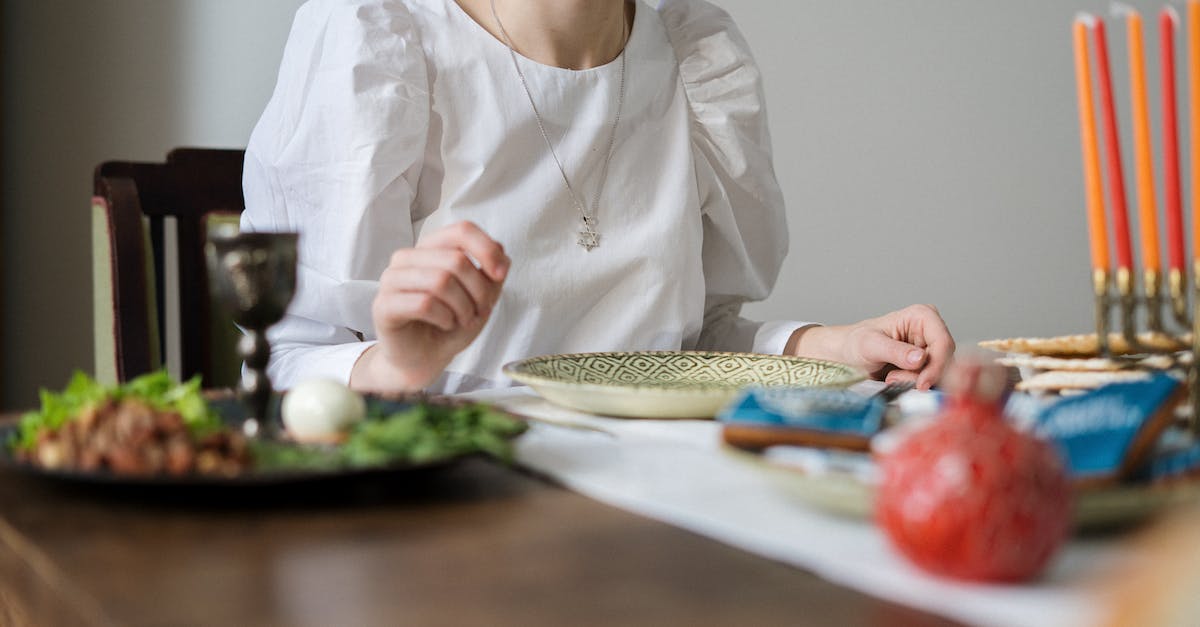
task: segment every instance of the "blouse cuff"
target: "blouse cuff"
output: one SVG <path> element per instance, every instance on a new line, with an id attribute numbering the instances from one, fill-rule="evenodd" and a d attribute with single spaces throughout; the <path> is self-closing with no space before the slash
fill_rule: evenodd
<path id="1" fill-rule="evenodd" d="M 371 341 L 332 345 L 278 350 L 273 353 L 269 370 L 274 386 L 283 389 L 288 389 L 303 381 L 314 379 L 330 379 L 349 385 L 352 370 L 354 365 L 364 352 L 377 342 Z"/>
<path id="2" fill-rule="evenodd" d="M 770 321 L 761 323 L 754 337 L 753 344 L 753 352 L 758 353 L 778 355 L 782 354 L 792 334 L 798 329 L 809 326 L 813 326 L 817 324 L 812 322 L 786 321 Z"/>

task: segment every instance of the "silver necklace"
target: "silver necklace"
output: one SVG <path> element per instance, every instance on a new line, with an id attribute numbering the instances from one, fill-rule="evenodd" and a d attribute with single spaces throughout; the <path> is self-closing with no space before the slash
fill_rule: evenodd
<path id="1" fill-rule="evenodd" d="M 540 132 L 558 168 L 565 186 L 582 220 L 582 228 L 578 234 L 577 244 L 589 251 L 599 245 L 600 237 L 596 216 L 608 173 L 610 163 L 614 150 L 616 134 L 624 99 L 625 87 L 626 61 L 625 47 L 628 43 L 629 33 L 625 35 L 620 55 L 621 63 L 619 90 L 616 111 L 609 138 L 606 157 L 603 166 L 599 185 L 590 210 L 571 184 L 563 166 L 546 131 L 544 124 L 516 55 L 511 39 L 499 17 L 495 4 L 495 0 L 491 0 L 491 11 L 508 49 L 514 66 L 532 109 Z"/>

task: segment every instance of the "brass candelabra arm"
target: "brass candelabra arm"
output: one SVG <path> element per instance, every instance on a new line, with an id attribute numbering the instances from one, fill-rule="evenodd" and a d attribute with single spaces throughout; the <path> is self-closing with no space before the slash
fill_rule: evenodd
<path id="1" fill-rule="evenodd" d="M 1143 275 L 1145 300 L 1146 304 L 1146 323 L 1149 330 L 1160 333 L 1164 332 L 1162 309 L 1163 305 L 1162 282 L 1162 274 L 1156 269 L 1146 269 Z"/>
<path id="2" fill-rule="evenodd" d="M 1186 277 L 1181 269 L 1172 268 L 1167 275 L 1167 282 L 1172 311 L 1176 322 L 1183 328 L 1190 328 L 1192 323 L 1188 305 L 1188 292 L 1186 288 Z"/>
<path id="3" fill-rule="evenodd" d="M 1093 271 L 1093 283 L 1096 307 L 1096 313 L 1095 317 L 1098 347 L 1099 354 L 1107 357 L 1110 353 L 1108 342 L 1109 324 L 1109 275 L 1107 270 L 1098 268 Z"/>
<path id="4" fill-rule="evenodd" d="M 1116 276 L 1116 282 L 1120 307 L 1120 316 L 1121 332 L 1131 351 L 1136 352 L 1142 351 L 1137 335 L 1135 316 L 1139 300 L 1135 294 L 1133 275 L 1127 268 L 1118 268 Z"/>
<path id="5" fill-rule="evenodd" d="M 1200 362 L 1200 340 L 1200 310 L 1194 310 L 1192 314 L 1192 361 L 1188 369 L 1188 379 L 1191 407 L 1192 411 L 1189 425 L 1194 436 L 1200 439 Z M 1200 308 L 1200 274 L 1194 274 L 1197 279 L 1193 296 L 1193 303 Z M 1200 270 L 1200 261 L 1198 261 L 1195 269 Z"/>

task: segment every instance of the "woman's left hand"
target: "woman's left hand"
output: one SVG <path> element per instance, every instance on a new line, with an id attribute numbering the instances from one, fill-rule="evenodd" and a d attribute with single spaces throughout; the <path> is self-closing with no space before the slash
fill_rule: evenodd
<path id="1" fill-rule="evenodd" d="M 785 354 L 834 360 L 861 368 L 876 378 L 890 382 L 913 381 L 918 389 L 929 389 L 940 379 L 955 350 L 954 340 L 936 308 L 930 305 L 913 305 L 886 315 L 843 326 L 815 326 L 799 329 L 790 337 Z"/>

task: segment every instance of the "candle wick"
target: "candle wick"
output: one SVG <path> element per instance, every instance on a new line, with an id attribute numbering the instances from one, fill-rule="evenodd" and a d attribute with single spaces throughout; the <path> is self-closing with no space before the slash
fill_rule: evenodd
<path id="1" fill-rule="evenodd" d="M 1093 29 L 1095 26 L 1098 20 L 1096 16 L 1087 12 L 1080 12 L 1076 14 L 1074 21 L 1083 25 L 1089 29 Z"/>

